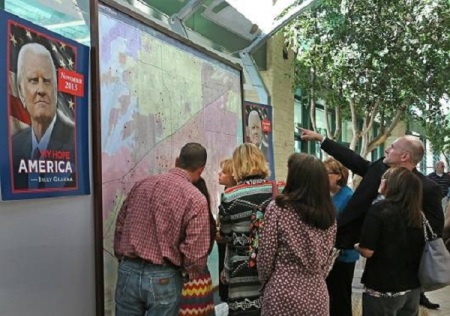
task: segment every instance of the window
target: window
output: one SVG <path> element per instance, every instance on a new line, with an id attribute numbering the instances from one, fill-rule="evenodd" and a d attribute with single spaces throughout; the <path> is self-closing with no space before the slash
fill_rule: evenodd
<path id="1" fill-rule="evenodd" d="M 303 126 L 303 108 L 302 103 L 299 98 L 296 97 L 294 100 L 294 152 L 302 152 L 302 142 L 300 138 L 300 132 L 298 128 Z"/>
<path id="2" fill-rule="evenodd" d="M 352 128 L 351 121 L 343 121 L 342 124 L 342 129 L 341 138 L 342 142 L 349 143 L 351 142 L 352 137 L 353 133 Z"/>
<path id="3" fill-rule="evenodd" d="M 295 98 L 294 103 L 294 126 L 295 130 L 298 126 L 303 126 L 303 105 L 301 101 L 299 99 Z"/>
<path id="4" fill-rule="evenodd" d="M 72 0 L 46 1 L 36 2 L 28 0 L 5 0 L 5 10 L 31 22 L 85 45 L 90 45 L 89 12 L 89 0 Z"/>

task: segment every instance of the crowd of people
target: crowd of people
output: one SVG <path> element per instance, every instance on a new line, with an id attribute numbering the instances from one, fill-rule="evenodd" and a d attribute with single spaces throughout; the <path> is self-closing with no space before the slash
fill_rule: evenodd
<path id="1" fill-rule="evenodd" d="M 418 315 L 419 305 L 426 302 L 417 274 L 424 245 L 422 222 L 425 217 L 437 235 L 442 236 L 444 229 L 443 192 L 439 184 L 419 172 L 415 167 L 424 156 L 424 146 L 417 137 L 403 136 L 394 141 L 385 151 L 385 157 L 371 163 L 347 148 L 311 130 L 302 129 L 301 137 L 305 141 L 317 141 L 330 158 L 323 161 L 309 154 L 295 153 L 287 157 L 287 181 L 277 182 L 270 180 L 267 162 L 261 150 L 255 144 L 245 143 L 237 147 L 231 156 L 220 163 L 219 183 L 224 186 L 217 218 L 213 217 L 208 190 L 201 175 L 205 167 L 207 158 L 206 148 L 197 143 L 188 143 L 181 149 L 174 168 L 167 173 L 147 177 L 132 188 L 118 214 L 113 248 L 119 261 L 116 291 L 116 315 L 214 315 L 211 275 L 207 266 L 207 259 L 216 240 L 219 252 L 219 296 L 228 306 L 228 314 L 241 316 L 264 315 L 352 315 L 352 283 L 355 265 L 360 255 L 367 259 L 361 281 L 364 286 L 362 305 L 363 315 Z M 348 186 L 349 170 L 363 178 L 354 191 Z"/>

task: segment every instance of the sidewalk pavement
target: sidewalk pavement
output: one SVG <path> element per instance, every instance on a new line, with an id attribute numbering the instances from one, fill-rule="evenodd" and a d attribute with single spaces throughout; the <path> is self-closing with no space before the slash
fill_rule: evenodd
<path id="1" fill-rule="evenodd" d="M 440 308 L 437 310 L 428 310 L 428 315 L 431 316 L 446 316 L 450 315 L 450 286 L 448 286 L 444 288 L 443 289 L 431 292 L 427 292 L 426 295 L 429 300 L 433 303 L 437 303 L 440 304 Z"/>

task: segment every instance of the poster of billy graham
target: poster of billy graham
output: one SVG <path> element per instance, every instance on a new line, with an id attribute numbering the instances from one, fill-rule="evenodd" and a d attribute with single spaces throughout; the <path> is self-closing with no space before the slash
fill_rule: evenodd
<path id="1" fill-rule="evenodd" d="M 0 50 L 0 67 L 1 77 L 0 90 L 3 101 L 0 106 L 1 115 L 0 147 L 5 149 L 0 158 L 0 176 L 3 201 L 57 196 L 89 194 L 88 133 L 88 86 L 89 48 L 5 12 L 1 12 L 0 39 L 4 44 Z"/>
<path id="2" fill-rule="evenodd" d="M 271 173 L 270 178 L 275 180 L 274 159 L 272 133 L 272 106 L 247 101 L 243 101 L 243 119 L 244 141 L 255 144 L 263 153 L 269 166 Z"/>

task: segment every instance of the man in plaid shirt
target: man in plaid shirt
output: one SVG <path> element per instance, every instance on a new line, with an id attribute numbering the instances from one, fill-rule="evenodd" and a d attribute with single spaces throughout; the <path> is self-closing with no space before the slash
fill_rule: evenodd
<path id="1" fill-rule="evenodd" d="M 182 284 L 182 272 L 193 278 L 205 270 L 210 243 L 209 228 L 209 211 L 206 198 L 192 183 L 198 181 L 204 169 L 207 158 L 206 148 L 197 143 L 188 143 L 181 150 L 175 168 L 164 174 L 150 176 L 135 185 L 124 202 L 117 218 L 114 242 L 114 251 L 119 260 L 118 277 L 116 288 L 116 316 L 141 315 L 178 315 Z"/>

